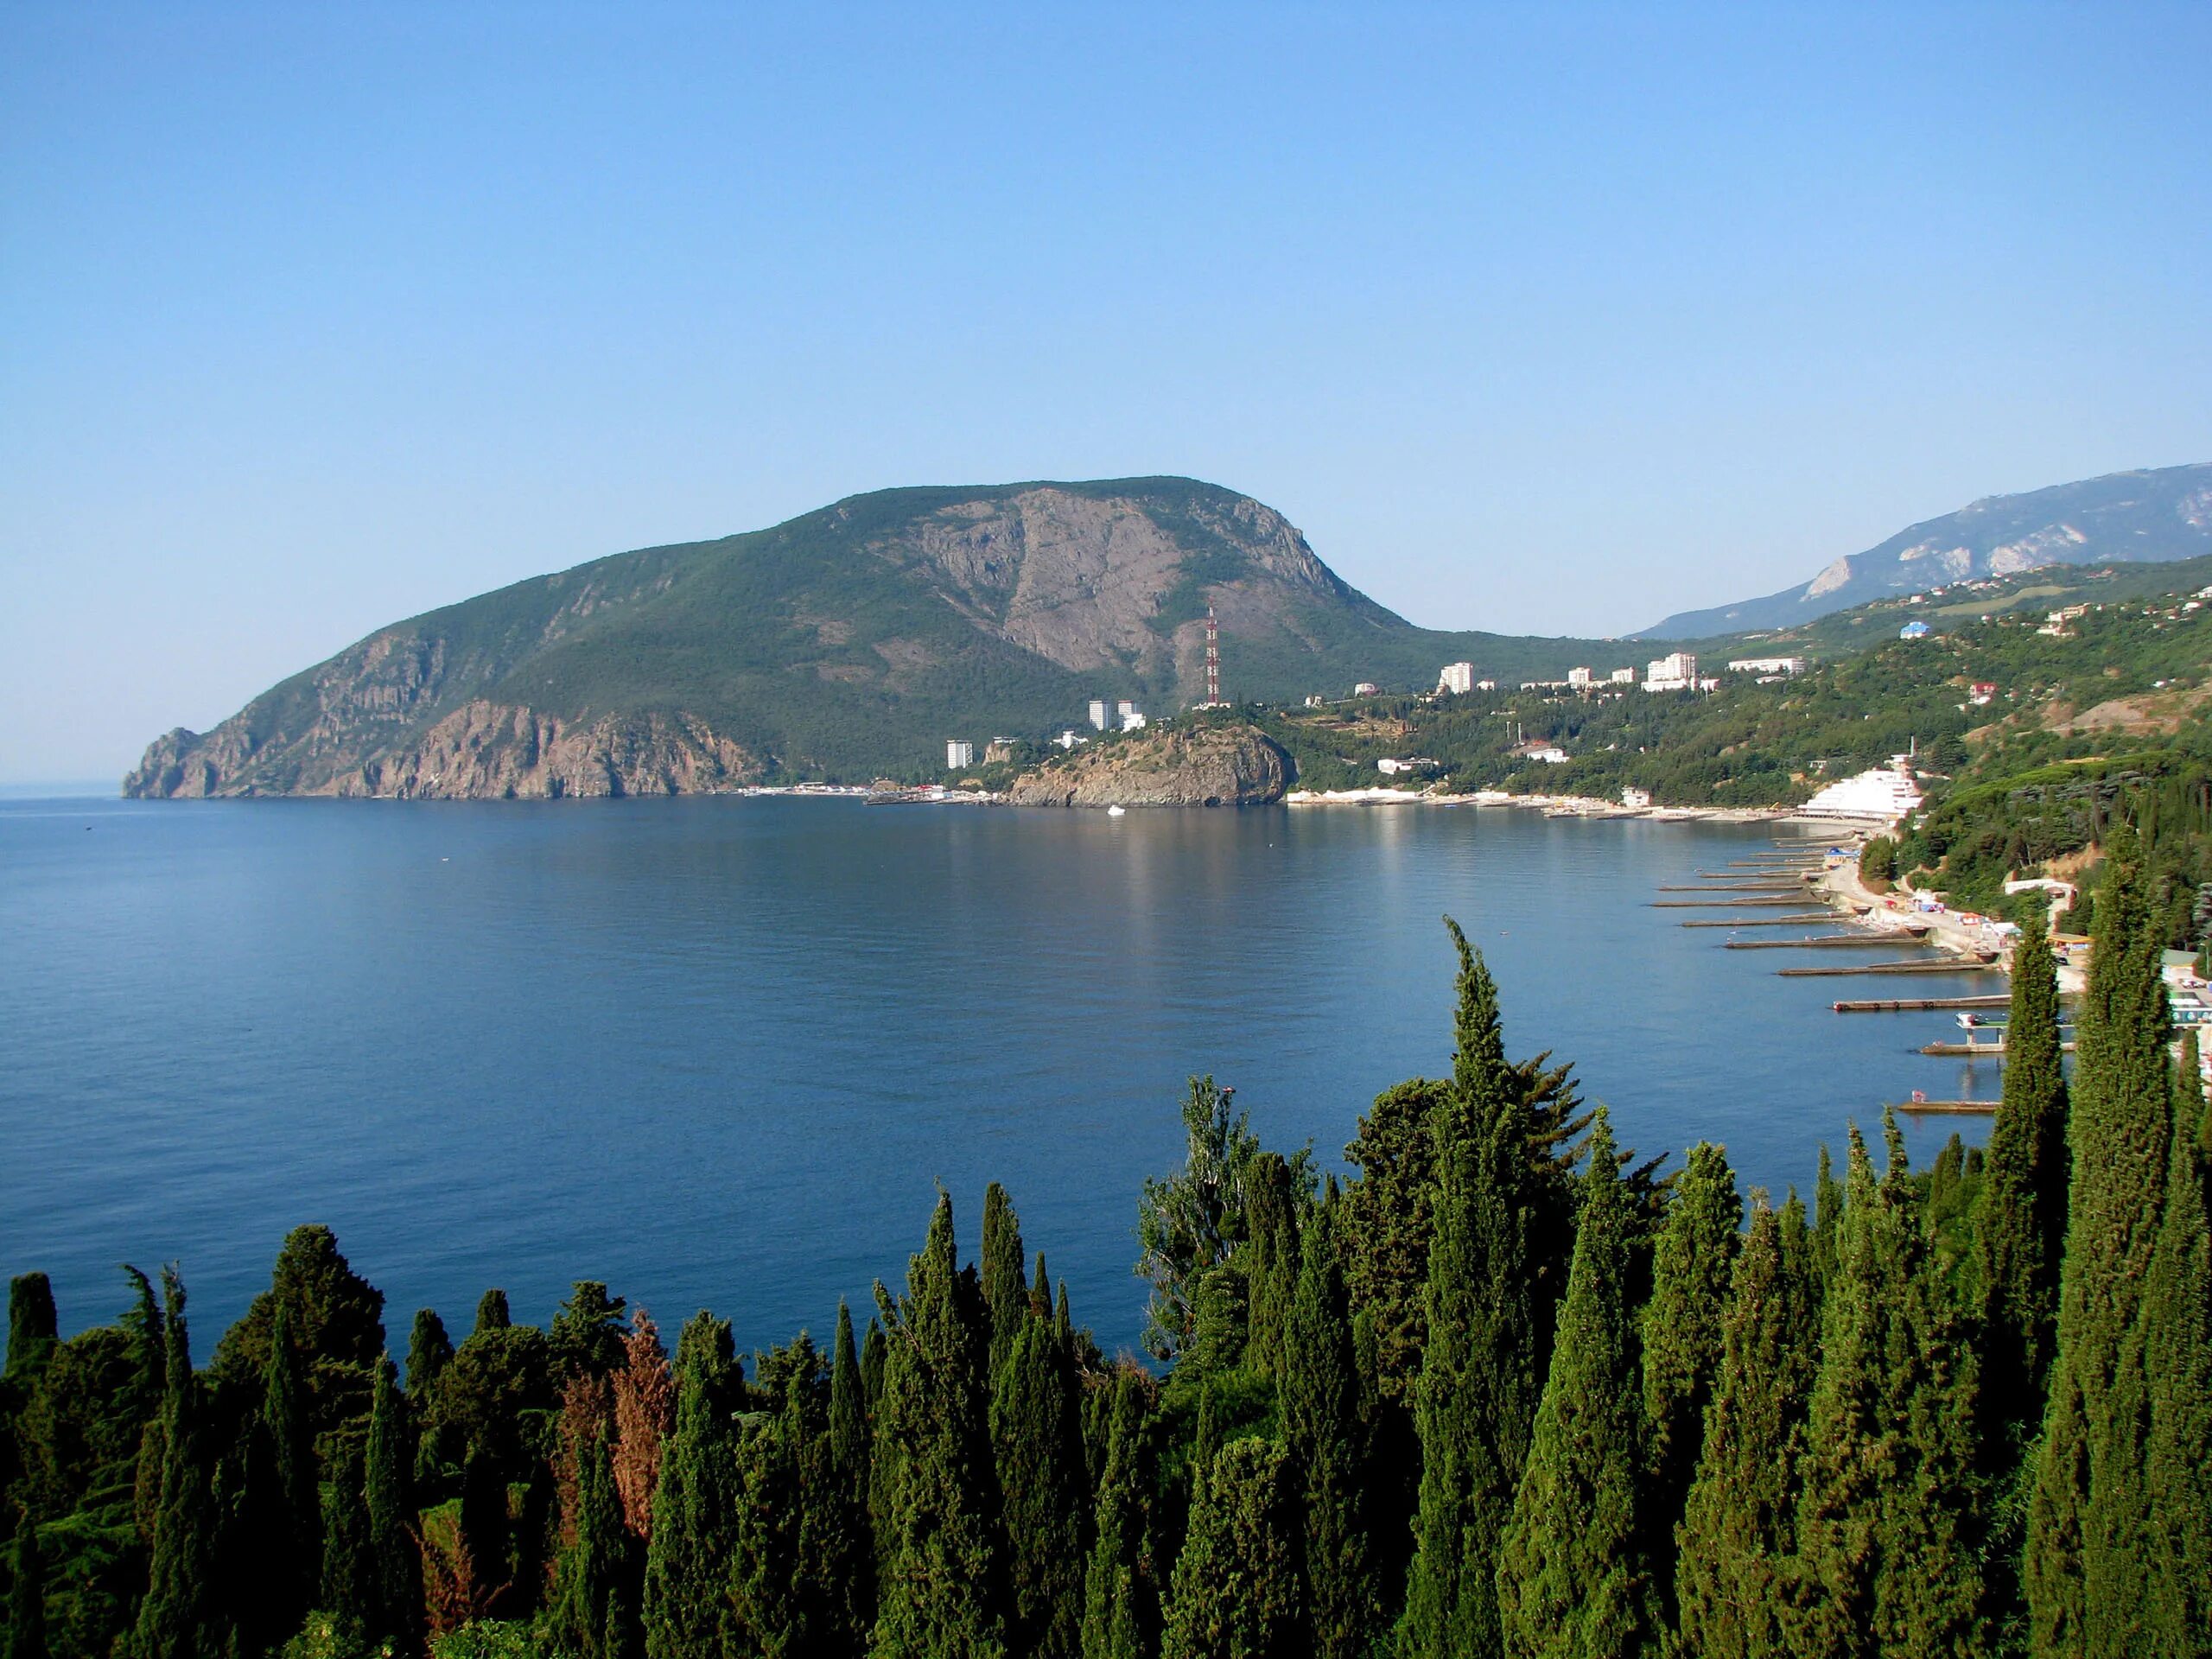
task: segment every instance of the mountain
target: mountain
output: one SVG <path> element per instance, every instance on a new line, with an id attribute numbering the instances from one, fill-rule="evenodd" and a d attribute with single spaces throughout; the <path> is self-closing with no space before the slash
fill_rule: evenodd
<path id="1" fill-rule="evenodd" d="M 1128 698 L 1155 713 L 1174 712 L 1204 695 L 1204 614 L 1217 610 L 1225 696 L 1281 702 L 1320 691 L 1340 697 L 1363 678 L 1400 691 L 1432 688 L 1444 663 L 1467 659 L 1500 680 L 1557 677 L 1573 664 L 1626 660 L 1618 644 L 1421 630 L 1359 593 L 1331 572 L 1284 516 L 1248 496 L 1183 478 L 897 489 L 855 497 L 761 531 L 616 555 L 397 623 L 276 685 L 204 735 L 178 728 L 156 741 L 123 787 L 132 797 L 293 794 L 480 798 L 690 792 L 771 779 L 936 776 L 949 738 L 1038 737 L 1081 720 L 1090 697 Z"/>
<path id="2" fill-rule="evenodd" d="M 1867 551 L 1838 558 L 1808 582 L 1760 599 L 1669 616 L 1638 638 L 1695 639 L 1793 626 L 1876 599 L 2051 565 L 2171 561 L 2212 553 L 2212 463 L 2116 474 L 2015 495 L 1986 498 L 1955 512 L 1911 526 Z"/>

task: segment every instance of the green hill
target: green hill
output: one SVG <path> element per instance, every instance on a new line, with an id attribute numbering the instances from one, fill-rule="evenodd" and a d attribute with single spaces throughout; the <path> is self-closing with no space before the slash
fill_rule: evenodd
<path id="1" fill-rule="evenodd" d="M 1224 695 L 1281 703 L 1320 691 L 1341 697 L 1362 679 L 1401 692 L 1433 687 L 1443 663 L 1466 659 L 1500 681 L 1558 677 L 1571 664 L 1637 656 L 1617 644 L 1421 630 L 1342 582 L 1281 514 L 1249 497 L 1188 479 L 899 489 L 855 497 L 762 531 L 617 555 L 391 625 L 273 688 L 207 734 L 176 730 L 156 741 L 124 787 L 132 796 L 289 794 L 473 796 L 613 794 L 718 789 L 759 780 L 934 776 L 948 738 L 1037 737 L 1081 720 L 1090 697 L 1127 698 L 1157 714 L 1202 697 L 1205 611 L 1218 613 Z"/>

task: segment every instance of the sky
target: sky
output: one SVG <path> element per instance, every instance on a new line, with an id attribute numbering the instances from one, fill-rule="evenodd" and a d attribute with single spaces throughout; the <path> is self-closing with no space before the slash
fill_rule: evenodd
<path id="1" fill-rule="evenodd" d="M 117 6 L 15 3 L 0 10 L 0 783 L 118 777 L 158 731 L 211 726 L 262 689 L 391 620 L 613 550 L 762 527 L 853 493 L 899 485 L 1185 473 L 1281 508 L 1344 578 L 1422 625 L 1607 634 L 1802 581 L 1831 559 L 1984 495 L 2212 456 L 2212 6 Z"/>

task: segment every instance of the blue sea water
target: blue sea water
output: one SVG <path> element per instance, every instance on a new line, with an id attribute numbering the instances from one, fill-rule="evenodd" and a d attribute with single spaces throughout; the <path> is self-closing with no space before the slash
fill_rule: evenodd
<path id="1" fill-rule="evenodd" d="M 672 1326 L 702 1306 L 730 1318 L 744 1346 L 829 1330 L 841 1294 L 863 1314 L 874 1278 L 899 1283 L 942 1182 L 971 1251 L 984 1182 L 1007 1184 L 1027 1236 L 1109 1350 L 1135 1344 L 1142 1322 L 1132 1230 L 1141 1181 L 1179 1160 L 1179 1097 L 1192 1071 L 1231 1082 L 1270 1145 L 1312 1143 L 1330 1167 L 1379 1090 L 1448 1066 L 1452 954 L 1439 917 L 1457 916 L 1500 979 L 1510 1051 L 1570 1058 L 1625 1142 L 1647 1154 L 1724 1141 L 1745 1184 L 1810 1190 L 1818 1147 L 1908 1093 L 1993 1094 L 1996 1077 L 1910 1052 L 1950 1027 L 1945 1014 L 1836 1016 L 1834 997 L 1996 989 L 1988 979 L 1781 980 L 1777 967 L 1850 955 L 1724 951 L 1726 929 L 1683 930 L 1654 889 L 1771 845 L 1773 828 L 1553 820 L 1516 810 L 1350 809 L 1085 813 L 728 798 L 548 804 L 0 802 L 0 1272 L 50 1272 L 69 1330 L 110 1319 L 124 1301 L 118 1263 L 182 1262 L 200 1353 L 261 1286 L 287 1229 L 319 1220 L 387 1297 L 394 1342 L 418 1305 L 464 1329 L 484 1287 L 505 1287 L 520 1319 L 544 1319 L 575 1278 L 602 1279 Z M 1985 1121 L 1907 1128 L 1916 1161 Z"/>

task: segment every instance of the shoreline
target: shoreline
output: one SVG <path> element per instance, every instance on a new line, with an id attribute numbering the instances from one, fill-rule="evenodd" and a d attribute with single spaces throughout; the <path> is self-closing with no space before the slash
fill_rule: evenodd
<path id="1" fill-rule="evenodd" d="M 1789 820 L 1796 809 L 1768 807 L 1664 806 L 1633 807 L 1600 798 L 1548 794 L 1516 794 L 1491 789 L 1456 793 L 1377 786 L 1346 791 L 1291 791 L 1279 803 L 1287 806 L 1370 805 L 1421 805 L 1444 807 L 1505 807 L 1541 811 L 1550 817 L 1654 822 L 1776 823 Z"/>

